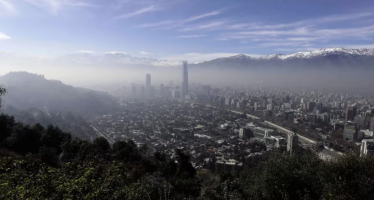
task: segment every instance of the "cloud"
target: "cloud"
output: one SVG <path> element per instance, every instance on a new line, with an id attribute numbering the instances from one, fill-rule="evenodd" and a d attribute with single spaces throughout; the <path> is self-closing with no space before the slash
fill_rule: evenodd
<path id="1" fill-rule="evenodd" d="M 91 4 L 83 0 L 23 0 L 25 1 L 36 6 L 46 10 L 51 13 L 54 14 L 58 14 L 58 13 L 62 8 L 66 6 L 83 7 L 97 7 L 97 5 Z"/>
<path id="2" fill-rule="evenodd" d="M 120 15 L 114 18 L 119 19 L 125 19 L 133 17 L 139 15 L 146 13 L 151 12 L 156 10 L 154 5 L 151 5 L 151 6 L 141 9 L 131 13 L 127 13 Z"/>
<path id="3" fill-rule="evenodd" d="M 214 11 L 207 13 L 191 17 L 187 19 L 181 20 L 170 20 L 152 23 L 139 25 L 138 27 L 142 28 L 149 27 L 161 29 L 171 29 L 176 28 L 189 23 L 195 21 L 209 17 L 221 14 L 221 11 L 217 10 L 219 11 Z"/>
<path id="4" fill-rule="evenodd" d="M 10 1 L 4 0 L 0 0 L 0 16 L 5 15 L 12 15 L 17 13 L 15 7 L 10 3 L 8 2 Z"/>
<path id="5" fill-rule="evenodd" d="M 227 23 L 226 21 L 216 21 L 218 22 L 213 22 L 197 25 L 190 26 L 182 29 L 178 31 L 184 32 L 189 31 L 191 31 L 209 29 L 213 29 L 221 26 Z"/>
<path id="6" fill-rule="evenodd" d="M 136 27 L 140 28 L 153 27 L 157 27 L 167 25 L 174 23 L 174 21 L 168 20 L 166 21 L 164 21 L 155 23 L 151 23 L 139 25 Z"/>
<path id="7" fill-rule="evenodd" d="M 309 51 L 314 51 L 319 49 L 320 48 L 306 47 L 304 48 L 279 48 L 275 49 L 275 51 L 280 52 L 290 52 L 295 53 L 293 52 Z"/>
<path id="8" fill-rule="evenodd" d="M 160 58 L 163 60 L 174 61 L 188 60 L 186 61 L 193 63 L 207 61 L 212 60 L 217 58 L 234 56 L 239 54 L 241 53 L 186 53 L 184 54 L 176 54 Z M 260 57 L 263 55 L 253 54 L 246 54 L 246 55 L 254 57 Z"/>
<path id="9" fill-rule="evenodd" d="M 106 54 L 127 54 L 129 53 L 118 51 L 109 51 L 111 52 L 106 52 Z"/>
<path id="10" fill-rule="evenodd" d="M 110 0 L 112 9 L 116 11 L 120 10 L 126 7 L 144 7 L 154 5 L 157 9 L 158 10 L 168 9 L 171 8 L 177 4 L 179 4 L 183 2 L 188 2 L 188 0 Z"/>
<path id="11" fill-rule="evenodd" d="M 151 55 L 151 53 L 149 52 L 143 51 L 138 52 L 143 55 Z"/>
<path id="12" fill-rule="evenodd" d="M 342 46 L 345 48 L 361 49 L 362 48 L 374 49 L 374 44 L 356 44 L 352 45 L 329 45 L 333 47 Z"/>
<path id="13" fill-rule="evenodd" d="M 94 51 L 84 50 L 80 50 L 76 51 L 76 53 L 81 53 L 92 54 L 96 53 Z"/>
<path id="14" fill-rule="evenodd" d="M 241 29 L 247 28 L 254 25 L 256 23 L 237 23 L 239 24 L 235 24 L 229 25 L 224 27 L 224 29 L 230 30 Z"/>
<path id="15" fill-rule="evenodd" d="M 178 38 L 195 38 L 204 37 L 207 35 L 182 35 L 180 36 L 176 37 Z"/>
<path id="16" fill-rule="evenodd" d="M 1 32 L 0 33 L 0 40 L 5 40 L 10 39 L 12 38 L 7 35 Z"/>
<path id="17" fill-rule="evenodd" d="M 243 43 L 254 42 L 267 42 L 262 46 L 274 46 L 277 44 L 284 44 L 288 41 L 290 45 L 294 45 L 309 43 L 316 43 L 327 42 L 331 40 L 351 38 L 371 40 L 373 35 L 373 27 L 369 26 L 365 27 L 356 27 L 360 24 L 354 22 L 362 22 L 364 18 L 369 18 L 374 16 L 372 13 L 348 13 L 350 14 L 337 15 L 333 15 L 317 18 L 291 22 L 287 23 L 272 24 L 268 24 L 260 22 L 252 23 L 247 23 L 227 24 L 224 26 L 216 27 L 214 31 L 237 30 L 236 32 L 227 32 L 220 35 L 217 40 L 227 41 L 228 40 L 239 40 Z M 346 27 L 353 27 L 351 28 L 320 28 L 323 27 L 335 27 L 336 23 L 341 23 L 344 22 Z M 366 23 L 360 23 L 361 25 Z M 268 43 L 270 41 L 273 43 Z"/>
<path id="18" fill-rule="evenodd" d="M 327 23 L 343 21 L 348 21 L 362 18 L 371 16 L 374 14 L 368 13 L 353 13 L 355 14 L 336 15 L 332 15 L 324 17 L 312 19 L 303 20 L 289 23 L 274 24 L 254 23 L 250 24 L 252 25 L 245 27 L 249 30 L 270 29 L 278 29 L 293 28 L 305 26 L 310 27 Z"/>
<path id="19" fill-rule="evenodd" d="M 300 46 L 310 46 L 315 45 L 324 46 L 328 43 L 339 40 L 346 40 L 365 41 L 369 41 L 373 39 L 374 33 L 374 25 L 370 25 L 358 27 L 350 26 L 350 28 L 320 28 L 317 26 L 294 28 L 288 28 L 269 30 L 265 29 L 254 31 L 241 31 L 225 34 L 217 39 L 224 40 L 239 40 L 243 42 L 256 42 L 256 45 L 263 47 L 282 47 L 291 46 L 295 47 Z M 327 21 L 343 19 L 343 17 L 339 18 L 323 18 Z"/>
<path id="20" fill-rule="evenodd" d="M 301 27 L 301 28 L 286 30 L 270 30 L 252 31 L 238 32 L 237 35 L 256 36 L 270 36 L 289 35 L 306 35 L 310 34 L 310 30 L 306 27 Z"/>
<path id="21" fill-rule="evenodd" d="M 200 15 L 189 18 L 183 21 L 184 22 L 190 22 L 205 18 L 213 16 L 218 15 L 222 12 L 220 11 L 215 11 L 211 12 Z"/>

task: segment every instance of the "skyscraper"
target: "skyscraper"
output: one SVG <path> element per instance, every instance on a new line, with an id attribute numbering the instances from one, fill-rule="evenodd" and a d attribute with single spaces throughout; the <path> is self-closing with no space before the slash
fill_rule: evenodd
<path id="1" fill-rule="evenodd" d="M 188 79 L 188 65 L 187 61 L 183 61 L 182 64 L 183 68 L 182 75 L 182 82 L 181 93 L 181 97 L 184 98 L 187 93 L 188 95 L 188 84 L 189 86 Z"/>
<path id="2" fill-rule="evenodd" d="M 296 133 L 290 132 L 288 133 L 287 146 L 287 151 L 291 153 L 295 152 L 296 150 L 297 152 L 298 144 L 298 135 L 294 134 Z"/>
<path id="3" fill-rule="evenodd" d="M 353 106 L 348 106 L 350 107 L 347 107 L 346 111 L 345 120 L 348 121 L 353 121 L 357 113 L 357 108 Z"/>
<path id="4" fill-rule="evenodd" d="M 136 90 L 136 86 L 133 82 L 131 88 L 132 86 L 132 96 L 136 96 L 137 95 Z"/>
<path id="5" fill-rule="evenodd" d="M 142 97 L 146 96 L 145 95 L 145 87 L 143 86 L 141 86 L 140 95 Z"/>
<path id="6" fill-rule="evenodd" d="M 151 96 L 151 76 L 150 74 L 146 74 L 146 81 L 145 92 L 146 96 L 149 96 L 147 97 Z"/>

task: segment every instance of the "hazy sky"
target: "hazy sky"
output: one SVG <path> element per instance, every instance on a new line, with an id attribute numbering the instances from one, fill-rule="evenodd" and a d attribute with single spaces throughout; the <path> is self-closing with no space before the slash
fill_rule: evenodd
<path id="1" fill-rule="evenodd" d="M 228 56 L 240 53 L 256 55 L 262 55 L 278 53 L 290 53 L 330 47 L 339 47 L 358 48 L 363 47 L 374 48 L 374 0 L 369 0 L 0 0 L 0 51 L 39 56 L 57 56 L 77 52 L 94 52 L 98 53 L 115 51 L 126 52 L 134 56 L 139 56 L 173 60 L 209 60 L 217 57 Z"/>

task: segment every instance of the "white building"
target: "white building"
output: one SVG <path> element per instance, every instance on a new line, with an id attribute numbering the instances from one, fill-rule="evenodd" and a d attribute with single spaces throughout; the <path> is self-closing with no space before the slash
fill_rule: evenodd
<path id="1" fill-rule="evenodd" d="M 287 151 L 291 153 L 297 149 L 298 145 L 298 135 L 294 134 L 296 133 L 290 132 L 288 133 L 287 146 Z"/>
<path id="2" fill-rule="evenodd" d="M 360 154 L 361 158 L 363 156 L 370 155 L 374 155 L 374 139 L 365 139 L 363 140 L 362 141 L 360 150 Z"/>

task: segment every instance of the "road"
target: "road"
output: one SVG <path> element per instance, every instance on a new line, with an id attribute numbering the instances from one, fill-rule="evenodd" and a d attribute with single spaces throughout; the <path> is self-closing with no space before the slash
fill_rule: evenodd
<path id="1" fill-rule="evenodd" d="M 98 130 L 98 129 L 91 125 L 92 128 L 97 132 L 99 136 L 106 138 L 110 144 L 113 144 L 114 142 L 110 137 L 104 134 Z"/>
<path id="2" fill-rule="evenodd" d="M 324 145 L 324 149 L 319 152 L 318 154 L 322 159 L 326 160 L 337 157 L 343 155 L 343 153 L 335 151 L 332 149 L 325 146 Z M 298 135 L 299 141 L 300 142 L 302 146 L 306 147 L 316 145 L 317 143 L 318 142 L 301 135 Z M 287 134 L 292 131 L 268 121 L 264 121 L 265 124 L 266 122 L 268 126 L 275 128 L 281 131 L 286 134 Z M 213 106 L 209 104 L 203 104 L 191 101 L 190 103 L 196 103 L 202 105 L 204 105 L 208 107 L 217 108 L 216 106 Z M 247 114 L 247 116 L 252 118 L 255 119 L 261 119 L 258 117 L 253 115 Z M 233 110 L 229 110 L 232 112 L 238 114 L 243 114 L 245 113 Z"/>
<path id="3" fill-rule="evenodd" d="M 324 145 L 324 149 L 319 152 L 318 154 L 322 159 L 326 160 L 338 157 L 339 156 L 344 154 L 340 152 L 338 152 L 325 146 Z M 301 135 L 298 135 L 299 141 L 302 145 L 303 146 L 311 146 L 317 144 L 317 141 L 310 139 Z M 287 134 L 292 131 L 268 121 L 263 121 L 269 126 L 275 128 L 281 131 L 286 134 Z M 252 118 L 255 119 L 260 119 L 260 118 L 253 115 L 247 114 L 247 116 Z M 231 112 L 238 114 L 243 114 L 243 112 L 242 112 L 231 110 Z M 209 105 L 211 107 L 215 107 L 213 106 Z"/>

